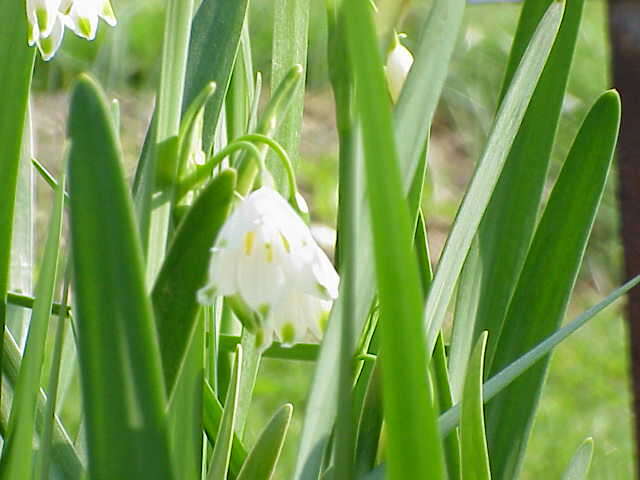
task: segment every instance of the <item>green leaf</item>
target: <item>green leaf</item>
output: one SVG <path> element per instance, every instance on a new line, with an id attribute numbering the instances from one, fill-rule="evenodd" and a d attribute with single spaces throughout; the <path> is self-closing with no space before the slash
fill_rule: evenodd
<path id="1" fill-rule="evenodd" d="M 217 86 L 216 90 L 208 102 L 205 114 L 203 133 L 204 152 L 210 151 L 223 103 L 230 81 L 233 67 L 238 51 L 241 32 L 247 10 L 248 0 L 204 0 L 198 9 L 193 21 L 189 48 L 183 107 L 184 112 L 206 85 L 211 82 L 215 82 Z"/>
<path id="2" fill-rule="evenodd" d="M 308 35 L 310 7 L 310 0 L 276 0 L 274 6 L 274 20 L 271 81 L 273 85 L 277 85 L 283 80 L 290 68 L 296 65 L 301 65 L 306 73 Z M 303 72 L 303 79 L 292 93 L 291 103 L 275 135 L 275 140 L 279 142 L 289 154 L 295 168 L 299 154 L 298 150 L 302 129 L 302 121 L 304 105 L 305 80 Z M 273 173 L 279 191 L 286 193 L 286 176 L 282 166 L 271 153 L 268 166 Z"/>
<path id="3" fill-rule="evenodd" d="M 239 344 L 236 349 L 236 356 L 227 394 L 224 409 L 216 438 L 210 466 L 207 476 L 207 480 L 216 480 L 226 478 L 229 465 L 235 428 L 234 425 L 239 392 L 242 358 L 242 348 Z"/>
<path id="4" fill-rule="evenodd" d="M 35 431 L 36 409 L 39 392 L 42 366 L 44 362 L 46 340 L 56 284 L 61 239 L 64 197 L 64 177 L 57 187 L 55 202 L 49 225 L 46 244 L 35 293 L 36 295 L 23 357 L 14 392 L 10 419 L 7 433 L 5 437 L 0 464 L 0 476 L 4 478 L 30 478 L 32 474 L 33 458 L 32 446 Z"/>
<path id="5" fill-rule="evenodd" d="M 71 102 L 69 129 L 71 139 L 70 164 L 72 256 L 73 263 L 78 335 L 90 476 L 97 479 L 126 478 L 144 478 L 173 479 L 166 430 L 166 403 L 162 370 L 151 305 L 144 285 L 141 247 L 134 222 L 131 202 L 120 162 L 120 153 L 106 101 L 98 86 L 84 75 L 76 85 Z"/>
<path id="6" fill-rule="evenodd" d="M 3 13 L 4 23 L 0 33 L 0 64 L 12 67 L 0 69 L 0 101 L 3 113 L 0 117 L 0 172 L 2 172 L 2 188 L 0 188 L 0 330 L 4 330 L 5 326 L 7 306 L 6 301 L 11 255 L 11 245 L 16 189 L 24 130 L 35 50 L 27 46 L 27 22 L 23 3 L 12 0 L 0 0 L 0 9 Z M 0 367 L 2 365 L 1 348 L 0 350 Z"/>
<path id="7" fill-rule="evenodd" d="M 574 320 L 548 337 L 526 353 L 521 356 L 484 383 L 483 394 L 485 404 L 493 398 L 539 361 L 547 356 L 557 346 L 605 309 L 640 283 L 640 275 L 615 290 L 601 302 L 584 312 Z M 444 436 L 457 425 L 460 417 L 460 405 L 456 404 L 439 417 L 440 430 Z"/>
<path id="8" fill-rule="evenodd" d="M 556 330 L 563 319 L 580 266 L 610 168 L 618 132 L 620 113 L 620 100 L 616 92 L 607 92 L 600 97 L 587 116 L 576 138 L 560 175 L 554 187 L 536 233 L 504 323 L 504 329 L 496 352 L 494 372 L 503 368 Z M 496 478 L 510 479 L 516 477 L 526 445 L 531 422 L 537 406 L 549 358 L 524 375 L 491 403 L 487 411 L 487 435 L 491 454 L 492 470 Z"/>
<path id="9" fill-rule="evenodd" d="M 420 318 L 422 311 L 422 294 L 417 262 L 413 249 L 413 227 L 404 193 L 396 151 L 391 112 L 386 97 L 387 87 L 381 58 L 376 46 L 376 37 L 370 5 L 359 0 L 343 2 L 341 12 L 345 20 L 348 44 L 356 91 L 356 110 L 362 131 L 364 155 L 364 168 L 370 208 L 375 263 L 380 307 L 382 366 L 384 372 L 382 381 L 384 411 L 387 440 L 387 475 L 389 479 L 414 478 L 445 478 L 443 454 L 436 423 L 436 414 L 427 383 L 427 357 L 423 326 Z M 387 214 L 391 208 L 393 216 Z M 368 50 L 367 56 L 361 53 Z"/>
<path id="10" fill-rule="evenodd" d="M 210 250 L 227 216 L 233 198 L 236 176 L 233 170 L 225 170 L 207 185 L 198 196 L 178 228 L 151 294 L 154 309 L 167 392 L 171 392 L 184 357 L 188 342 L 192 335 L 199 308 L 196 296 L 197 290 L 205 284 L 210 255 Z"/>
<path id="11" fill-rule="evenodd" d="M 431 351 L 441 328 L 460 273 L 465 259 L 504 165 L 553 44 L 563 13 L 563 4 L 555 3 L 548 10 L 526 52 L 498 114 L 491 134 L 475 173 L 458 212 L 438 265 L 426 304 L 424 317 L 427 328 L 427 348 Z"/>
<path id="12" fill-rule="evenodd" d="M 484 371 L 490 371 L 505 315 L 532 240 L 548 170 L 552 148 L 560 116 L 585 0 L 570 0 L 567 6 L 555 43 L 508 156 L 464 266 L 459 283 L 451 351 L 452 379 L 455 396 L 459 397 L 464 379 L 466 364 L 472 346 L 482 331 L 489 331 L 489 337 Z M 523 45 L 527 45 L 535 33 L 535 27 L 552 0 L 539 1 L 526 1 L 520 19 L 520 23 L 512 51 L 511 63 L 517 64 L 524 53 Z M 513 74 L 508 74 L 509 81 Z"/>
<path id="13" fill-rule="evenodd" d="M 434 112 L 441 94 L 449 64 L 461 24 L 465 0 L 434 0 L 429 14 L 422 27 L 420 44 L 416 52 L 416 58 L 395 111 L 395 135 L 405 194 L 409 192 L 423 155 Z M 324 449 L 331 433 L 337 409 L 338 378 L 333 374 L 339 369 L 340 321 L 344 313 L 344 306 L 341 297 L 335 303 L 321 349 L 309 395 L 296 463 L 295 478 L 317 478 L 319 472 Z M 375 293 L 371 237 L 365 197 L 361 196 L 360 200 L 362 213 L 357 229 L 359 233 L 358 266 L 359 270 L 356 312 L 354 319 L 355 332 L 361 331 L 368 317 Z M 412 205 L 416 215 L 418 205 Z"/>
<path id="14" fill-rule="evenodd" d="M 562 476 L 562 480 L 586 480 L 588 475 L 592 459 L 593 451 L 593 438 L 587 438 L 578 449 L 572 458 L 569 466 Z"/>
<path id="15" fill-rule="evenodd" d="M 273 474 L 283 446 L 291 419 L 293 408 L 291 404 L 284 404 L 273 416 L 265 427 L 248 456 L 240 472 L 237 477 L 237 480 L 267 480 L 271 479 Z"/>
<path id="16" fill-rule="evenodd" d="M 491 478 L 485 432 L 482 391 L 483 371 L 483 363 L 488 333 L 484 332 L 481 336 L 471 356 L 462 398 L 460 432 L 462 467 L 462 475 L 465 480 L 490 480 Z"/>
<path id="17" fill-rule="evenodd" d="M 54 463 L 54 467 L 64 474 L 65 479 L 73 480 L 80 479 L 85 474 L 84 467 L 68 433 L 58 417 L 54 415 L 53 433 L 52 431 L 53 442 L 52 455 Z M 8 330 L 5 329 L 3 347 L 6 360 L 4 370 L 8 385 L 5 383 L 3 387 L 7 386 L 11 387 L 15 386 L 17 380 L 22 358 L 19 348 L 11 334 Z M 45 413 L 45 405 L 47 401 L 47 396 L 40 387 L 37 407 L 38 409 L 37 422 L 42 419 Z M 39 432 L 42 429 L 40 423 L 37 423 L 36 428 Z M 3 408 L 2 414 L 4 419 L 6 408 Z"/>
<path id="18" fill-rule="evenodd" d="M 33 294 L 33 278 L 36 271 L 35 264 L 35 184 L 31 159 L 33 155 L 33 127 L 31 117 L 30 107 L 28 107 L 25 120 L 15 198 L 15 207 L 11 247 L 11 259 L 9 285 L 11 290 L 29 294 Z M 29 322 L 29 313 L 23 309 L 9 307 L 7 313 L 6 326 L 12 333 L 23 349 Z"/>
<path id="19" fill-rule="evenodd" d="M 453 400 L 450 385 L 447 367 L 447 361 L 444 342 L 442 334 L 439 335 L 435 346 L 431 364 L 432 374 L 431 378 L 433 379 L 435 384 L 438 402 L 438 411 L 444 411 L 450 409 L 453 405 Z M 448 475 L 448 480 L 462 480 L 461 471 L 461 459 L 460 455 L 461 451 L 459 432 L 454 430 L 444 437 L 443 444 Z"/>
<path id="20" fill-rule="evenodd" d="M 203 420 L 205 432 L 211 443 L 215 445 L 215 438 L 220 427 L 220 423 L 222 419 L 223 409 L 211 387 L 208 382 L 205 382 L 203 392 Z M 230 470 L 234 475 L 238 474 L 247 457 L 247 450 L 234 432 L 230 462 Z"/>

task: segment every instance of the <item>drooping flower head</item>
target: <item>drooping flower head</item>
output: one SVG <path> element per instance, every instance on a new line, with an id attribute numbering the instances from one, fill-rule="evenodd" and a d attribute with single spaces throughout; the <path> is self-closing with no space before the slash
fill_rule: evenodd
<path id="1" fill-rule="evenodd" d="M 385 69 L 389 91 L 394 104 L 398 99 L 408 74 L 413 64 L 414 59 L 411 53 L 400 41 L 400 36 L 396 35 L 393 46 L 388 55 Z"/>
<path id="2" fill-rule="evenodd" d="M 109 0 L 26 0 L 26 12 L 29 25 L 28 34 L 28 42 L 30 46 L 37 45 L 43 59 L 48 60 L 52 58 L 62 43 L 65 27 L 69 28 L 79 36 L 92 41 L 96 35 L 99 17 L 103 19 L 108 25 L 115 26 L 117 21 Z"/>
<path id="3" fill-rule="evenodd" d="M 308 227 L 288 203 L 274 190 L 269 187 L 263 187 L 251 194 L 239 204 L 224 225 L 214 246 L 209 273 L 209 282 L 199 293 L 200 303 L 210 304 L 216 296 L 224 296 L 239 301 L 254 313 L 258 322 L 258 342 L 262 348 L 268 348 L 275 334 L 286 346 L 303 341 L 309 335 L 319 339 L 333 302 L 338 294 L 339 277 L 329 259 L 316 243 Z"/>

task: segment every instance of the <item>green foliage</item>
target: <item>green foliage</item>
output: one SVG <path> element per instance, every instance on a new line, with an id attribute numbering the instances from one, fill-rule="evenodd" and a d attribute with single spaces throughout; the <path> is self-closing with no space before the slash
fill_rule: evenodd
<path id="1" fill-rule="evenodd" d="M 87 435 L 90 475 L 96 479 L 140 477 L 173 478 L 166 429 L 166 398 L 152 308 L 144 286 L 141 248 L 134 222 L 130 196 L 123 177 L 119 150 L 105 99 L 94 82 L 83 76 L 75 88 L 71 104 L 69 133 L 73 144 L 70 151 L 71 228 L 73 248 L 74 289 L 77 295 L 77 322 L 84 405 L 87 413 Z"/>
<path id="2" fill-rule="evenodd" d="M 4 320 L 7 301 L 19 315 L 32 310 L 25 352 L 8 329 L 3 344 L 0 472 L 10 478 L 297 479 L 363 478 L 518 479 L 553 350 L 640 282 L 636 277 L 562 327 L 606 183 L 618 131 L 621 102 L 615 92 L 605 92 L 593 105 L 564 160 L 563 110 L 574 56 L 580 58 L 579 36 L 585 1 L 526 0 L 510 50 L 497 109 L 467 117 L 476 132 L 484 146 L 437 265 L 430 256 L 438 213 L 425 208 L 424 182 L 438 180 L 436 106 L 443 101 L 451 109 L 459 62 L 455 48 L 466 17 L 516 6 L 465 7 L 465 0 L 433 0 L 428 9 L 410 2 L 379 1 L 377 13 L 366 0 L 281 0 L 265 9 L 244 0 L 169 1 L 166 7 L 164 36 L 160 3 L 122 2 L 118 27 L 92 44 L 76 39 L 67 41 L 54 64 L 38 71 L 68 75 L 95 59 L 94 69 L 107 87 L 120 84 L 129 44 L 159 58 L 157 100 L 131 188 L 125 180 L 120 130 L 128 134 L 127 102 L 109 104 L 98 82 L 81 75 L 70 98 L 68 193 L 64 174 L 50 175 L 48 154 L 31 162 L 56 194 L 35 295 L 8 289 L 9 256 L 29 248 L 10 242 L 12 225 L 24 230 L 30 221 L 30 202 L 15 201 L 19 161 L 27 175 L 30 167 L 25 122 L 34 53 L 25 44 L 24 5 L 6 4 L 4 11 L 18 19 L 1 32 L 0 58 L 17 66 L 0 73 L 6 107 L 0 114 L 0 161 L 6 176 L 0 194 L 0 314 Z M 284 216 L 282 225 L 270 225 L 266 204 L 237 212 L 248 230 L 232 228 L 217 242 L 228 215 L 256 188 L 274 186 L 306 220 L 292 164 L 308 176 L 300 190 L 328 197 L 338 192 L 336 263 L 342 280 L 327 325 L 308 325 L 328 264 L 306 260 L 311 236 Z M 329 73 L 334 96 L 339 153 L 320 166 L 299 153 L 307 90 L 318 81 L 305 66 Z M 276 295 L 250 315 L 276 327 L 274 342 L 262 351 L 251 326 L 238 321 L 250 303 L 242 291 L 262 295 L 272 286 L 255 282 L 265 271 L 239 271 L 273 267 L 272 275 L 293 277 L 277 294 L 298 292 L 295 321 L 310 334 L 292 347 L 279 334 Z M 416 56 L 395 106 L 387 90 L 383 55 L 393 31 L 407 27 Z M 202 307 L 196 299 L 209 271 L 241 292 Z M 571 459 L 563 479 L 586 479 L 594 448 L 588 439 Z M 68 253 L 70 269 L 62 299 L 56 299 L 57 265 Z M 254 66 L 270 64 L 270 96 L 262 95 L 262 78 Z M 476 59 L 473 64 L 495 83 L 501 72 Z M 237 255 L 232 266 L 221 263 L 216 248 Z M 525 476 L 550 474 L 535 459 Z M 66 241 L 61 214 L 69 207 L 70 241 Z M 574 421 L 566 410 L 553 421 L 564 427 Z M 140 15 L 151 15 L 144 38 L 140 38 Z M 325 215 L 334 213 L 334 199 L 321 198 Z M 318 38 L 329 59 L 318 69 Z M 281 235 L 267 242 L 252 236 L 274 230 Z M 565 161 L 549 196 L 547 186 L 556 177 L 557 158 Z M 287 229 L 295 226 L 302 241 L 291 244 Z M 557 456 L 565 470 L 569 454 L 559 447 Z M 29 182 L 20 182 L 18 195 L 29 194 Z M 50 315 L 57 315 L 57 330 L 48 327 Z M 467 28 L 464 45 L 474 43 Z M 268 63 L 260 52 L 271 49 Z"/>

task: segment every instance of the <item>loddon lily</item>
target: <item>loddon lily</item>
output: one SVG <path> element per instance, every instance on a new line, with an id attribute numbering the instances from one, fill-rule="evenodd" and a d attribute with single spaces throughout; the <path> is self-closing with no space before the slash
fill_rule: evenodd
<path id="1" fill-rule="evenodd" d="M 26 9 L 28 24 L 28 42 L 30 46 L 37 45 L 43 59 L 47 61 L 53 57 L 61 45 L 64 34 L 65 28 L 69 28 L 77 35 L 88 40 L 93 40 L 96 36 L 99 18 L 103 19 L 108 25 L 115 26 L 117 21 L 109 0 L 26 0 Z"/>
<path id="2" fill-rule="evenodd" d="M 224 225 L 212 250 L 208 284 L 200 290 L 198 296 L 201 304 L 211 304 L 217 296 L 226 297 L 244 324 L 255 330 L 258 345 L 262 349 L 266 349 L 276 336 L 284 345 L 292 345 L 311 337 L 320 340 L 333 301 L 338 295 L 339 277 L 329 259 L 314 240 L 308 227 L 282 196 L 270 187 L 263 187 L 249 195 L 236 207 Z M 246 319 L 247 310 L 254 319 Z"/>

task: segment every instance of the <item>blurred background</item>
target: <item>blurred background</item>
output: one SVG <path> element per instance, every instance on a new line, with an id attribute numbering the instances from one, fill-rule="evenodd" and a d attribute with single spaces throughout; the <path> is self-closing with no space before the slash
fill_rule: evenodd
<path id="1" fill-rule="evenodd" d="M 532 434 L 522 479 L 558 478 L 578 445 L 589 435 L 595 438 L 595 451 L 591 479 L 633 479 L 633 446 L 629 388 L 626 331 L 619 304 L 605 312 L 559 348 L 553 357 L 550 373 Z M 34 82 L 33 116 L 36 130 L 36 157 L 57 173 L 62 152 L 69 87 L 79 72 L 92 71 L 122 106 L 121 134 L 129 173 L 133 171 L 153 104 L 153 90 L 158 83 L 163 24 L 163 1 L 111 0 L 120 24 L 114 30 L 103 25 L 95 42 L 87 42 L 69 34 L 54 61 L 47 63 L 38 60 Z M 435 261 L 491 126 L 504 70 L 520 10 L 518 3 L 469 5 L 433 130 L 424 206 Z M 330 228 L 335 228 L 337 189 L 336 141 L 332 99 L 327 76 L 324 2 L 312 1 L 306 107 L 301 159 L 298 169 L 299 183 L 311 209 L 313 223 Z M 610 84 L 605 2 L 600 0 L 588 0 L 555 149 L 550 185 L 590 104 Z M 299 434 L 307 389 L 313 370 L 313 363 L 264 360 L 257 385 L 249 425 L 249 444 L 276 408 L 286 401 L 294 403 L 294 422 L 278 472 L 278 478 L 289 479 L 295 457 L 295 440 Z M 612 174 L 570 310 L 569 319 L 595 303 L 621 282 L 621 260 L 614 178 Z M 268 82 L 270 69 L 272 0 L 252 0 L 250 25 L 255 66 Z M 417 0 L 401 28 L 407 35 L 405 43 L 411 50 L 431 1 Z M 38 181 L 39 224 L 45 226 L 49 192 L 43 182 Z"/>

